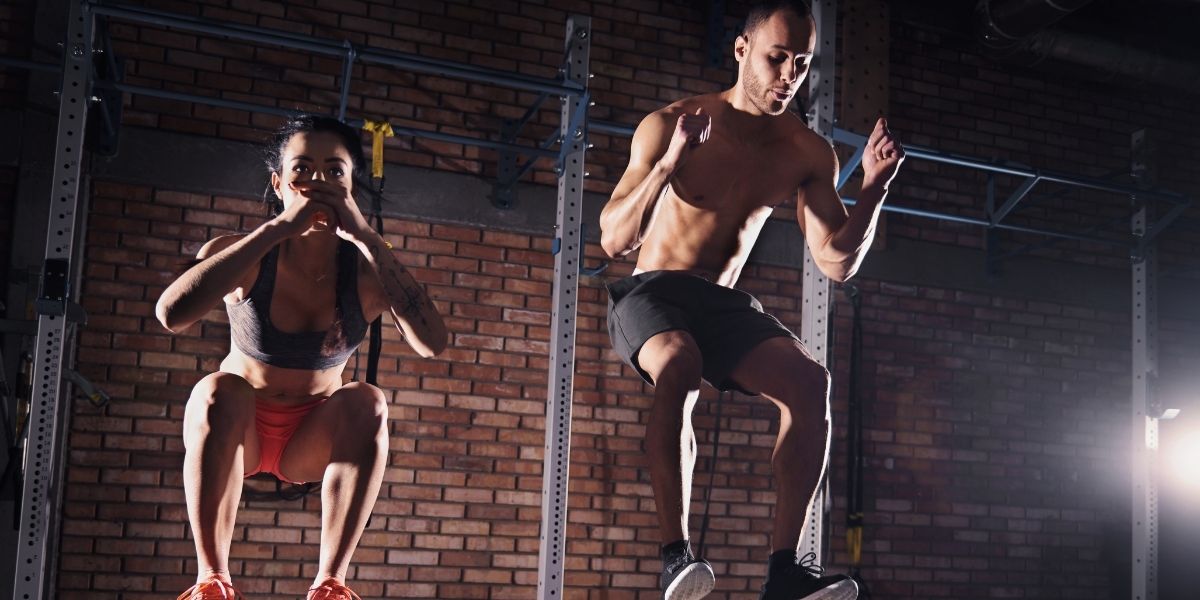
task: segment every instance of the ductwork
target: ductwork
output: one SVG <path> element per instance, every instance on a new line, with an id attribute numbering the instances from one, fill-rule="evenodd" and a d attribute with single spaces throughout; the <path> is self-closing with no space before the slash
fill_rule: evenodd
<path id="1" fill-rule="evenodd" d="M 1091 0 L 980 0 L 976 6 L 976 12 L 981 40 L 985 46 L 995 51 L 1003 51 L 1015 49 L 1029 36 L 1059 21 L 1064 17 L 1093 1 Z"/>
<path id="2" fill-rule="evenodd" d="M 1023 66 L 1046 65 L 1057 63 L 1086 68 L 1073 70 L 1073 75 L 1119 84 L 1151 83 L 1200 95 L 1200 61 L 1175 58 L 1158 51 L 1147 50 L 1113 42 L 1106 38 L 1079 34 L 1063 30 L 1046 28 L 1089 3 L 1093 0 L 979 0 L 976 6 L 976 29 L 979 41 L 988 56 L 994 59 Z"/>
<path id="3" fill-rule="evenodd" d="M 1024 58 L 1034 62 L 1049 59 L 1089 68 L 1098 78 L 1117 83 L 1123 80 L 1131 84 L 1151 83 L 1200 95 L 1200 62 L 1174 58 L 1158 53 L 1115 43 L 1106 39 L 1060 31 L 1049 30 L 1034 34 L 1024 44 Z"/>

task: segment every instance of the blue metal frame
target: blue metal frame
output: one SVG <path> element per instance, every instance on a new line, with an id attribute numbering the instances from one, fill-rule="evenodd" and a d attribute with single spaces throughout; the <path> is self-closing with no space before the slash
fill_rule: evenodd
<path id="1" fill-rule="evenodd" d="M 995 230 L 1006 230 L 1107 245 L 1146 245 L 1162 232 L 1192 204 L 1191 198 L 1173 192 L 1139 189 L 1133 186 L 1055 172 L 995 164 L 917 146 L 906 146 L 906 155 L 910 158 L 1026 178 L 998 210 L 989 201 L 986 218 L 974 218 L 884 203 L 882 211 L 986 227 Z M 351 78 L 352 64 L 356 61 L 386 64 L 421 73 L 437 74 L 535 92 L 563 96 L 584 90 L 572 82 L 535 78 L 374 48 L 357 48 L 347 42 L 337 43 L 288 32 L 249 27 L 241 24 L 218 22 L 136 7 L 103 3 L 96 0 L 85 0 L 93 14 L 269 44 L 345 58 L 338 115 L 344 117 Z M 1002 222 L 1039 182 L 1060 183 L 1076 187 L 1130 195 L 1175 205 L 1148 228 L 1145 236 L 1135 242 L 1132 238 L 1111 239 L 1009 224 Z M 538 158 L 559 157 L 560 152 L 548 148 L 557 140 L 557 134 L 535 147 L 405 127 L 392 126 L 396 134 L 474 146 Z M 248 111 L 290 116 L 300 112 L 280 108 L 118 83 L 97 82 L 128 93 Z M 833 141 L 855 147 L 855 151 L 839 173 L 837 184 L 840 190 L 861 163 L 866 137 L 846 130 L 834 128 Z M 591 121 L 587 126 L 588 131 L 609 135 L 632 137 L 634 127 L 611 122 Z M 56 66 L 0 56 L 0 66 L 49 71 L 57 70 Z M 532 159 L 519 172 L 523 175 L 532 165 Z M 526 113 L 526 120 L 536 109 L 536 105 Z"/>
<path id="2" fill-rule="evenodd" d="M 882 210 L 974 224 L 996 229 L 1003 229 L 1104 244 L 1121 245 L 1135 245 L 1132 237 L 1120 240 L 1097 238 L 1005 224 L 1001 221 L 1026 197 L 1037 183 L 1044 182 L 1059 183 L 1075 187 L 1128 195 L 1137 195 L 1143 198 L 1173 204 L 1173 208 L 1148 229 L 1146 236 L 1136 242 L 1139 246 L 1149 243 L 1192 204 L 1191 199 L 1179 193 L 1156 190 L 1145 190 L 1135 186 L 1109 182 L 1094 178 L 1082 177 L 1051 171 L 1032 170 L 1027 168 L 993 164 L 969 158 L 947 154 L 923 147 L 906 145 L 905 152 L 907 157 L 984 171 L 992 175 L 1002 174 L 1026 178 L 999 209 L 994 209 L 994 181 L 990 176 L 987 208 L 988 216 L 987 220 L 966 218 L 910 209 L 899 209 L 886 203 Z M 843 186 L 860 164 L 867 137 L 836 128 L 833 141 L 856 147 L 856 152 L 843 166 L 838 178 L 838 189 Z"/>
<path id="3" fill-rule="evenodd" d="M 192 17 L 137 7 L 104 3 L 94 0 L 86 0 L 94 14 L 154 25 L 192 31 L 268 44 L 326 55 L 345 56 L 348 49 L 343 43 L 287 32 Z M 582 92 L 584 88 L 569 82 L 504 72 L 389 50 L 365 47 L 357 51 L 357 59 L 362 62 L 388 65 L 419 73 L 433 74 L 535 92 L 544 92 L 557 95 Z"/>
<path id="4" fill-rule="evenodd" d="M 1054 182 L 1078 187 L 1125 194 L 1136 194 L 1144 198 L 1165 201 L 1175 206 L 1149 229 L 1140 244 L 1148 243 L 1191 205 L 1191 200 L 1183 195 L 1172 192 L 1139 189 L 1132 186 L 1112 183 L 1093 178 L 1079 177 L 1048 171 L 1034 171 L 1024 168 L 992 164 L 969 158 L 943 153 L 930 149 L 905 145 L 907 159 L 925 160 L 1000 174 L 1025 177 L 1030 180 Z M 1116 239 L 1016 225 L 1002 222 L 1003 214 L 994 214 L 1000 211 L 994 211 L 994 179 L 989 177 L 987 210 L 988 218 L 977 218 L 899 206 L 891 202 L 882 204 L 882 211 L 938 220 L 981 226 L 994 230 L 1004 230 L 1105 245 L 1132 247 L 1135 243 L 1132 236 Z M 842 167 L 837 180 L 837 189 L 841 189 L 860 165 L 867 137 L 842 129 L 834 128 L 833 141 L 855 147 L 855 152 Z M 616 123 L 592 120 L 589 124 L 589 131 L 610 135 L 631 137 L 634 131 L 633 127 Z M 1029 183 L 1024 192 L 1009 197 L 1001 211 L 1007 214 L 1033 186 Z M 852 205 L 856 202 L 853 198 L 843 197 L 844 204 Z"/>

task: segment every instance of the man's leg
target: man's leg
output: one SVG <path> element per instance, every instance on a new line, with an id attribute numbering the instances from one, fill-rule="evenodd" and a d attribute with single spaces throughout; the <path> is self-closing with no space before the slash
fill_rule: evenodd
<path id="1" fill-rule="evenodd" d="M 777 488 L 776 510 L 767 580 L 764 584 L 761 599 L 766 600 L 852 600 L 857 597 L 857 585 L 845 575 L 822 576 L 822 570 L 815 565 L 818 557 L 798 565 L 796 555 L 803 526 L 827 463 L 830 435 L 829 388 L 831 379 L 826 368 L 815 362 L 796 339 L 781 336 L 767 339 L 756 346 L 740 360 L 730 377 L 739 387 L 762 394 L 780 409 L 780 427 L 772 457 L 772 465 Z"/>
<path id="2" fill-rule="evenodd" d="M 638 365 L 651 376 L 654 386 L 654 401 L 648 420 L 644 442 L 663 544 L 687 538 L 687 520 L 693 471 L 696 458 L 696 444 L 691 415 L 699 395 L 702 362 L 699 349 L 689 333 L 681 330 L 671 330 L 652 336 L 642 347 L 637 356 Z"/>
<path id="3" fill-rule="evenodd" d="M 702 361 L 698 347 L 690 334 L 681 330 L 671 330 L 652 336 L 641 348 L 637 356 L 637 363 L 650 377 L 655 386 L 655 399 L 649 415 L 644 443 L 663 544 L 662 555 L 664 566 L 660 582 L 664 600 L 697 600 L 707 595 L 715 585 L 714 574 L 707 562 L 696 559 L 687 540 L 687 525 L 693 473 L 696 457 L 696 444 L 691 415 L 699 395 Z"/>
<path id="4" fill-rule="evenodd" d="M 731 374 L 731 379 L 744 389 L 756 392 L 773 402 L 780 411 L 780 426 L 772 458 L 772 465 L 777 487 L 776 512 L 772 540 L 773 550 L 797 549 L 808 511 L 827 462 L 830 432 L 829 395 L 830 378 L 827 369 L 814 361 L 798 341 L 789 337 L 774 337 L 761 342 L 745 356 Z"/>

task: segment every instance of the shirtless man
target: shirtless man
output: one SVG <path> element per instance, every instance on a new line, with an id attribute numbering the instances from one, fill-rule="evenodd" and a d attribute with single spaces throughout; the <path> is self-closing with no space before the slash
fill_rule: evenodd
<path id="1" fill-rule="evenodd" d="M 880 118 L 869 139 L 863 159 L 864 180 L 857 204 L 847 213 L 834 186 L 839 164 L 829 144 L 786 109 L 808 70 L 815 42 L 815 25 L 804 3 L 776 1 L 753 7 L 733 48 L 739 69 L 737 84 L 727 91 L 682 100 L 646 116 L 634 134 L 629 165 L 601 215 L 603 249 L 614 258 L 641 249 L 634 274 L 610 285 L 609 330 L 615 350 L 654 387 L 655 400 L 648 419 L 645 443 L 663 545 L 664 568 L 660 582 L 666 600 L 694 600 L 707 594 L 716 583 L 710 565 L 693 557 L 686 535 L 696 444 L 690 419 L 703 378 L 718 389 L 737 389 L 763 395 L 782 411 L 772 461 L 778 495 L 768 572 L 761 596 L 764 600 L 856 599 L 858 586 L 844 575 L 825 576 L 810 555 L 798 564 L 797 553 L 802 527 L 825 466 L 830 436 L 829 372 L 811 358 L 797 338 L 748 294 L 732 289 L 762 228 L 775 207 L 796 193 L 798 222 L 819 269 L 832 280 L 844 281 L 855 273 L 871 243 L 887 187 L 903 159 L 903 150 Z"/>

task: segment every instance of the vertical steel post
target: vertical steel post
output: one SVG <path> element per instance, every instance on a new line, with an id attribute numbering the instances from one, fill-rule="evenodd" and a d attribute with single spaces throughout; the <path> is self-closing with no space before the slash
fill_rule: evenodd
<path id="1" fill-rule="evenodd" d="M 537 599 L 542 600 L 560 600 L 562 596 L 567 516 L 567 502 L 578 285 L 578 279 L 584 241 L 581 234 L 586 126 L 586 93 L 590 56 L 590 17 L 572 16 L 568 19 L 565 42 L 567 55 L 565 78 L 584 87 L 581 91 L 563 96 L 560 131 L 561 143 L 558 185 L 558 207 L 554 248 L 555 260 L 551 323 L 551 350 L 547 393 L 539 561 Z"/>
<path id="2" fill-rule="evenodd" d="M 1158 418 L 1162 414 L 1157 408 L 1154 385 L 1157 374 L 1157 254 L 1153 240 L 1143 241 L 1149 225 L 1154 222 L 1153 203 L 1133 196 L 1132 232 L 1138 244 L 1132 258 L 1132 425 L 1132 599 L 1137 600 L 1156 600 L 1158 596 L 1157 570 L 1158 496 L 1156 473 L 1158 458 Z M 1134 134 L 1135 156 L 1139 155 L 1137 146 L 1141 140 L 1139 134 Z M 1135 163 L 1133 170 L 1136 176 L 1139 171 Z"/>
<path id="3" fill-rule="evenodd" d="M 49 555 L 58 503 L 60 474 L 56 473 L 59 444 L 63 443 L 61 426 L 66 417 L 59 386 L 63 362 L 72 269 L 70 264 L 74 242 L 84 138 L 91 86 L 93 17 L 84 1 L 72 0 L 64 46 L 55 157 L 53 162 L 48 230 L 42 272 L 42 290 L 39 297 L 33 390 L 25 447 L 25 464 L 13 598 L 17 600 L 41 599 L 45 593 L 55 557 Z"/>
<path id="4" fill-rule="evenodd" d="M 812 11 L 817 30 L 816 48 L 809 77 L 810 97 L 808 111 L 809 127 L 831 141 L 834 127 L 834 82 L 837 0 L 813 0 Z M 830 308 L 830 281 L 817 268 L 810 250 L 806 243 L 803 270 L 803 294 L 801 340 L 815 360 L 823 365 L 827 365 L 828 349 L 827 343 Z M 826 479 L 810 507 L 799 549 L 801 556 L 812 551 L 820 559 L 822 555 L 823 524 L 828 487 Z"/>

